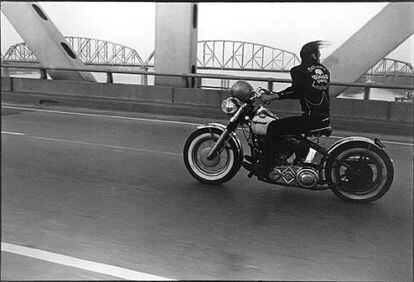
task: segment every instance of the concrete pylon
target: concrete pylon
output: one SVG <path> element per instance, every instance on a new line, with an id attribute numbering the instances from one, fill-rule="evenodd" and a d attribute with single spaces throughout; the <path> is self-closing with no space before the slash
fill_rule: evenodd
<path id="1" fill-rule="evenodd" d="M 397 2 L 389 4 L 329 56 L 322 63 L 331 71 L 331 81 L 350 82 L 355 82 L 373 66 L 407 39 L 411 35 L 414 33 L 413 17 L 414 11 L 414 4 L 411 2 Z M 337 96 L 348 87 L 336 86 L 331 86 L 330 93 L 331 96 Z"/>
<path id="2" fill-rule="evenodd" d="M 41 8 L 39 4 L 35 2 L 1 2 L 1 10 L 38 59 L 42 66 L 53 68 L 86 68 L 83 63 L 76 55 L 70 47 L 63 36 L 51 20 Z M 87 81 L 96 81 L 93 75 L 87 72 L 65 71 L 47 71 L 52 79 Z"/>
<path id="3" fill-rule="evenodd" d="M 154 66 L 155 72 L 180 74 L 195 73 L 197 64 L 197 23 L 198 5 L 194 3 L 156 3 L 156 28 L 155 45 Z M 187 79 L 178 77 L 169 77 L 157 76 L 155 79 L 155 85 L 160 86 L 187 87 L 194 87 L 195 80 L 190 80 L 190 85 L 187 85 Z"/>

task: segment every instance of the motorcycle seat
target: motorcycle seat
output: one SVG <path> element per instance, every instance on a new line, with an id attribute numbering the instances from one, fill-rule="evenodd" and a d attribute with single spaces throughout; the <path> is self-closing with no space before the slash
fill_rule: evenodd
<path id="1" fill-rule="evenodd" d="M 332 131 L 332 127 L 328 126 L 329 127 L 325 127 L 311 130 L 311 131 L 305 133 L 305 136 L 317 136 L 315 137 L 324 136 L 329 137 L 331 135 Z"/>

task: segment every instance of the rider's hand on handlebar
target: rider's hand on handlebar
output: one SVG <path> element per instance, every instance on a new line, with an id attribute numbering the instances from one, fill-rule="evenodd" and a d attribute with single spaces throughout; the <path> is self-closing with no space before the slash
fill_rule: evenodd
<path id="1" fill-rule="evenodd" d="M 259 99 L 260 99 L 261 102 L 268 105 L 272 101 L 274 97 L 271 96 L 273 95 L 266 94 L 262 94 Z"/>
<path id="2" fill-rule="evenodd" d="M 271 104 L 269 103 L 273 100 L 277 100 L 281 98 L 280 97 L 279 94 L 275 93 L 272 92 L 268 90 L 263 88 L 259 88 L 258 91 L 260 93 L 260 97 L 259 98 L 262 103 L 267 104 Z"/>
<path id="3" fill-rule="evenodd" d="M 272 92 L 264 88 L 260 87 L 259 87 L 257 92 L 261 95 L 271 95 L 272 93 Z"/>

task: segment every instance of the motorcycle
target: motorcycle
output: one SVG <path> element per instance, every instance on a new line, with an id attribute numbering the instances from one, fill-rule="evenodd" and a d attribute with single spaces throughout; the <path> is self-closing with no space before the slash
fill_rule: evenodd
<path id="1" fill-rule="evenodd" d="M 319 137 L 330 136 L 333 128 L 329 127 L 315 129 L 300 135 L 281 135 L 275 145 L 272 168 L 267 178 L 258 180 L 272 184 L 303 188 L 317 191 L 329 189 L 342 200 L 359 203 L 367 203 L 380 199 L 389 189 L 393 181 L 394 170 L 392 161 L 384 150 L 384 145 L 378 138 L 372 139 L 361 137 L 348 137 L 340 139 L 327 149 L 319 144 Z M 187 139 L 184 147 L 183 156 L 186 168 L 194 178 L 203 183 L 217 185 L 228 181 L 233 178 L 242 166 L 248 170 L 260 159 L 263 149 L 267 126 L 272 121 L 278 119 L 277 115 L 256 102 L 260 97 L 262 90 L 255 91 L 246 81 L 237 81 L 247 87 L 232 91 L 232 96 L 222 101 L 222 109 L 230 118 L 227 126 L 217 123 L 209 123 L 199 126 Z M 241 129 L 250 149 L 250 155 L 244 156 L 242 143 L 235 132 Z M 255 174 L 250 171 L 247 177 L 251 177 Z"/>

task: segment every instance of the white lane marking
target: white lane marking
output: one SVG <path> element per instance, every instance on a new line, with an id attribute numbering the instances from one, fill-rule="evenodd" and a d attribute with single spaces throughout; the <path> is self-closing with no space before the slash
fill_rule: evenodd
<path id="1" fill-rule="evenodd" d="M 412 143 L 395 142 L 393 142 L 395 141 L 380 141 L 387 144 L 405 145 L 406 146 L 414 146 L 414 144 Z"/>
<path id="2" fill-rule="evenodd" d="M 414 146 L 414 144 L 412 143 L 397 142 L 393 141 L 385 141 L 381 140 L 382 143 L 391 144 L 401 145 L 410 146 Z M 341 139 L 345 137 L 337 136 L 329 136 L 331 137 L 327 137 L 330 138 Z"/>
<path id="3" fill-rule="evenodd" d="M 47 251 L 31 248 L 3 242 L 1 242 L 1 251 L 17 254 L 23 256 L 34 258 L 58 264 L 82 269 L 98 273 L 112 276 L 130 280 L 156 280 L 160 281 L 173 280 L 171 279 L 146 273 L 136 271 L 111 265 L 95 262 L 64 255 L 54 253 Z"/>
<path id="4" fill-rule="evenodd" d="M 23 136 L 27 134 L 24 133 L 12 132 L 2 131 L 0 132 L 3 134 L 18 135 Z"/>
<path id="5" fill-rule="evenodd" d="M 381 140 L 382 143 L 391 144 L 399 145 L 410 146 L 414 146 L 414 144 L 412 143 L 395 142 L 393 141 L 383 141 Z"/>
<path id="6" fill-rule="evenodd" d="M 183 154 L 170 152 L 153 150 L 143 149 L 128 147 L 111 145 L 95 143 L 79 141 L 69 140 L 63 139 L 51 138 L 35 136 L 27 135 L 27 136 L 32 138 L 44 140 L 51 141 L 61 142 L 78 144 L 94 146 L 105 147 L 111 148 L 122 149 L 138 151 L 153 153 L 168 154 L 168 155 L 183 156 L 181 155 Z"/>
<path id="7" fill-rule="evenodd" d="M 135 120 L 153 122 L 155 122 L 177 124 L 196 126 L 202 125 L 203 124 L 196 123 L 182 122 L 178 121 L 164 120 L 155 119 L 139 118 L 121 116 L 105 115 L 91 114 L 71 112 L 60 111 L 46 110 L 42 109 L 28 108 L 9 106 L 2 106 L 2 108 L 18 109 L 22 110 L 33 111 L 45 112 L 54 113 L 74 115 L 85 116 L 98 117 L 113 118 L 131 120 Z M 381 142 L 391 144 L 410 146 L 414 146 L 414 144 L 402 142 L 386 141 L 381 140 Z M 337 136 L 330 136 L 329 138 L 339 139 L 345 137 Z"/>
<path id="8" fill-rule="evenodd" d="M 196 126 L 201 124 L 195 123 L 185 122 L 166 120 L 154 119 L 140 118 L 130 117 L 111 115 L 94 114 L 80 113 L 73 112 L 59 111 L 48 110 L 31 108 L 26 108 L 10 106 L 2 106 L 2 108 L 18 109 L 20 110 L 35 111 L 53 113 L 63 114 L 74 115 L 82 116 L 97 117 L 112 118 L 130 120 L 146 121 L 153 122 L 165 123 L 176 124 L 189 125 Z"/>

